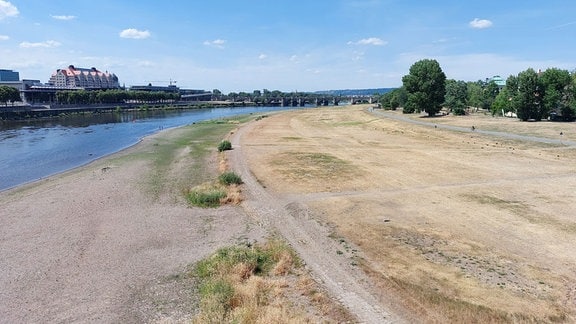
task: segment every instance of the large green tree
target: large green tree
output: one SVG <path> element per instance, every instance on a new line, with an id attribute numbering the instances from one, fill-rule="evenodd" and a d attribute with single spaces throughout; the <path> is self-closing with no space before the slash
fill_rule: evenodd
<path id="1" fill-rule="evenodd" d="M 572 82 L 572 78 L 569 71 L 555 68 L 551 68 L 544 71 L 540 76 L 541 83 L 544 88 L 544 95 L 543 102 L 545 113 L 555 112 L 559 113 L 564 117 L 568 119 L 572 119 L 572 110 L 569 101 L 569 97 L 570 86 Z"/>
<path id="2" fill-rule="evenodd" d="M 512 92 L 512 98 L 511 102 L 512 106 L 516 111 L 518 118 L 524 121 L 531 120 L 540 121 L 547 113 L 544 107 L 543 101 L 545 92 L 544 87 L 537 73 L 531 68 L 519 73 L 516 80 L 517 87 L 510 88 L 509 91 Z"/>
<path id="3" fill-rule="evenodd" d="M 446 90 L 445 99 L 445 106 L 449 108 L 455 115 L 466 115 L 467 101 L 468 99 L 467 86 L 466 82 L 462 81 L 458 81 L 451 79 L 446 81 L 445 92 Z"/>
<path id="4" fill-rule="evenodd" d="M 14 103 L 15 102 L 21 101 L 20 93 L 19 90 L 13 87 L 7 86 L 0 86 L 0 102 L 2 102 L 6 105 L 10 102 Z"/>
<path id="5" fill-rule="evenodd" d="M 425 59 L 417 62 L 412 65 L 408 74 L 402 78 L 404 88 L 407 92 L 408 96 L 404 111 L 406 113 L 418 112 L 425 111 L 429 116 L 433 116 L 441 110 L 445 95 L 445 87 L 446 77 L 439 64 L 436 60 L 429 59 Z"/>
<path id="6" fill-rule="evenodd" d="M 564 120 L 569 121 L 573 121 L 576 117 L 576 72 L 571 73 L 571 82 L 568 86 L 565 95 L 565 103 L 561 109 L 561 113 Z"/>

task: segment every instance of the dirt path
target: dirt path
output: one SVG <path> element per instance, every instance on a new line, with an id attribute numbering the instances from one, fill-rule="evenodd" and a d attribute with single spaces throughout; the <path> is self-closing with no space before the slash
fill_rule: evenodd
<path id="1" fill-rule="evenodd" d="M 316 218 L 311 216 L 307 206 L 300 201 L 287 199 L 275 195 L 266 190 L 256 179 L 250 169 L 247 157 L 242 149 L 245 144 L 243 135 L 257 127 L 257 122 L 253 122 L 239 129 L 231 139 L 234 149 L 230 156 L 231 168 L 240 174 L 245 184 L 245 200 L 243 204 L 248 214 L 262 222 L 264 226 L 284 237 L 297 252 L 318 281 L 327 289 L 332 298 L 339 300 L 343 305 L 363 323 L 403 323 L 403 319 L 389 309 L 385 309 L 383 303 L 377 299 L 368 279 L 358 267 L 351 264 L 350 258 L 337 252 L 342 248 L 334 239 L 330 238 L 331 230 L 326 224 L 321 224 Z"/>

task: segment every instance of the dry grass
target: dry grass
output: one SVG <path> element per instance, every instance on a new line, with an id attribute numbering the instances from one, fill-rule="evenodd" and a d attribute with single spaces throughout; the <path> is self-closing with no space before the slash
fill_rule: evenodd
<path id="1" fill-rule="evenodd" d="M 302 268 L 294 252 L 282 242 L 274 238 L 265 244 L 247 247 L 233 247 L 221 249 L 214 255 L 200 262 L 193 273 L 199 281 L 201 300 L 201 309 L 193 323 L 316 323 L 320 321 L 328 323 L 351 319 L 351 316 L 342 310 L 332 301 L 326 298 L 318 300 L 319 287 Z M 305 289 L 301 283 L 304 279 L 306 281 Z"/>
<path id="2" fill-rule="evenodd" d="M 269 124 L 263 123 L 246 142 L 255 176 L 279 195 L 288 194 L 292 200 L 300 199 L 322 220 L 334 226 L 336 235 L 359 247 L 363 258 L 362 267 L 386 299 L 398 304 L 409 314 L 415 314 L 416 321 L 437 323 L 570 322 L 576 318 L 576 276 L 574 270 L 576 251 L 570 243 L 576 240 L 576 224 L 573 217 L 576 198 L 573 189 L 576 182 L 575 149 L 488 136 L 477 133 L 456 132 L 386 119 L 378 119 L 354 107 L 339 110 L 331 109 L 289 113 L 274 117 Z M 417 120 L 456 125 L 554 138 L 562 130 L 566 140 L 576 140 L 576 123 L 523 123 L 507 119 L 478 116 L 452 117 Z"/>

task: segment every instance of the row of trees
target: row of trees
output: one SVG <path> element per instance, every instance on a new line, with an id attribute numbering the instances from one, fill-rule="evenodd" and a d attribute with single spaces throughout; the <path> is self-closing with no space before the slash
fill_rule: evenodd
<path id="1" fill-rule="evenodd" d="M 60 91 L 56 93 L 56 101 L 61 104 L 76 104 L 80 105 L 89 104 L 109 104 L 130 102 L 143 103 L 174 102 L 180 99 L 180 95 L 176 93 L 159 92 L 139 91 L 113 90 L 98 90 L 94 91 L 80 90 L 75 90 L 73 91 Z"/>
<path id="2" fill-rule="evenodd" d="M 532 69 L 528 69 L 508 78 L 504 87 L 500 87 L 493 81 L 483 81 L 469 82 L 447 79 L 439 64 L 436 60 L 425 59 L 412 64 L 408 74 L 403 77 L 403 86 L 380 97 L 381 105 L 386 109 L 395 109 L 402 107 L 404 113 L 425 112 L 430 116 L 434 116 L 444 108 L 457 115 L 464 115 L 471 107 L 490 110 L 493 115 L 513 112 L 522 120 L 542 120 L 551 115 L 556 116 L 564 120 L 576 120 L 576 73 L 565 70 L 554 68 L 547 69 L 543 72 L 537 72 Z"/>
<path id="3" fill-rule="evenodd" d="M 240 102 L 253 102 L 259 104 L 264 104 L 274 100 L 285 98 L 294 98 L 292 97 L 304 98 L 312 100 L 318 97 L 323 97 L 323 95 L 316 94 L 307 92 L 284 92 L 277 90 L 271 91 L 267 89 L 259 90 L 255 90 L 252 92 L 231 92 L 226 95 L 219 90 L 215 88 L 212 92 L 214 100 L 230 100 Z"/>
<path id="4" fill-rule="evenodd" d="M 0 86 L 0 102 L 4 103 L 7 106 L 10 101 L 12 103 L 21 101 L 20 93 L 19 90 L 13 87 L 7 86 Z"/>

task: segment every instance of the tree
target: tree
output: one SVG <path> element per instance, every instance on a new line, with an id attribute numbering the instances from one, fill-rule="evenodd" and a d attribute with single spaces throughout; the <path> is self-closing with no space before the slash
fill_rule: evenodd
<path id="1" fill-rule="evenodd" d="M 436 60 L 426 59 L 417 62 L 412 65 L 407 76 L 402 77 L 403 85 L 409 95 L 405 106 L 404 112 L 418 112 L 425 111 L 429 116 L 433 116 L 441 110 L 445 95 L 445 87 L 446 77 L 439 64 Z"/>
<path id="2" fill-rule="evenodd" d="M 466 115 L 467 100 L 468 96 L 467 91 L 467 84 L 463 81 L 458 81 L 451 79 L 446 81 L 445 92 L 446 90 L 445 99 L 445 105 L 456 115 Z"/>
<path id="3" fill-rule="evenodd" d="M 567 109 L 570 105 L 568 101 L 569 96 L 568 95 L 569 87 L 572 82 L 572 79 L 569 71 L 555 68 L 549 68 L 540 75 L 541 82 L 544 88 L 545 95 L 543 99 L 544 110 L 546 114 L 553 112 L 559 113 L 565 118 L 572 119 L 571 109 Z M 565 112 L 570 116 L 563 116 Z"/>
<path id="4" fill-rule="evenodd" d="M 481 108 L 486 109 L 490 109 L 496 98 L 500 92 L 500 88 L 499 87 L 494 81 L 491 81 L 487 83 L 483 89 L 482 97 L 482 101 Z"/>
<path id="5" fill-rule="evenodd" d="M 467 95 L 468 105 L 474 107 L 481 107 L 483 106 L 484 86 L 484 82 L 480 80 L 479 80 L 475 82 L 468 82 L 467 85 Z"/>
<path id="6" fill-rule="evenodd" d="M 13 103 L 16 102 L 21 101 L 20 93 L 19 90 L 13 87 L 7 86 L 0 86 L 0 102 L 4 102 L 7 107 L 9 101 Z"/>
<path id="7" fill-rule="evenodd" d="M 498 114 L 502 114 L 503 116 L 510 111 L 515 112 L 514 108 L 512 107 L 511 100 L 512 96 L 509 91 L 507 87 L 504 87 L 498 94 L 494 100 L 491 106 L 491 112 L 493 117 Z"/>
<path id="8" fill-rule="evenodd" d="M 572 121 L 576 119 L 576 72 L 572 72 L 570 75 L 571 82 L 567 86 L 565 90 L 564 95 L 562 99 L 562 104 L 560 108 L 560 113 L 563 121 Z"/>
<path id="9" fill-rule="evenodd" d="M 407 94 L 404 88 L 400 87 L 393 90 L 384 94 L 380 97 L 379 101 L 382 106 L 382 108 L 390 110 L 395 110 L 399 107 L 404 106 L 407 99 Z"/>
<path id="10" fill-rule="evenodd" d="M 518 74 L 517 79 L 517 89 L 509 89 L 512 93 L 512 100 L 511 102 L 513 107 L 516 111 L 518 118 L 524 121 L 531 120 L 540 121 L 546 114 L 543 103 L 544 92 L 544 88 L 538 75 L 533 69 L 530 68 Z"/>

